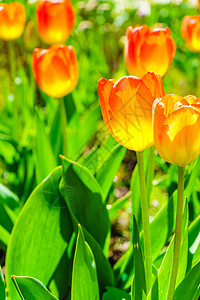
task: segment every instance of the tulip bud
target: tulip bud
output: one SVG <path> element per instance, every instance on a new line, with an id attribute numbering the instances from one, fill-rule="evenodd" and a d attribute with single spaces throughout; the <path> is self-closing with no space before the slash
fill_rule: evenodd
<path id="1" fill-rule="evenodd" d="M 26 26 L 23 38 L 24 38 L 24 44 L 26 48 L 27 49 L 32 51 L 35 48 L 39 45 L 39 39 L 35 25 L 33 21 L 29 21 Z"/>
<path id="2" fill-rule="evenodd" d="M 36 7 L 36 21 L 38 32 L 41 38 L 46 44 L 50 44 L 66 42 L 70 34 L 73 27 L 75 15 L 73 7 L 70 0 L 38 0 Z"/>
<path id="3" fill-rule="evenodd" d="M 67 46 L 63 44 L 52 45 L 49 49 L 34 49 L 32 63 L 34 76 L 39 86 L 43 92 L 52 97 L 59 98 L 71 93 L 77 84 L 78 80 L 78 67 L 76 55 L 75 51 L 73 46 Z"/>
<path id="4" fill-rule="evenodd" d="M 127 70 L 130 75 L 134 75 L 140 77 L 146 73 L 150 71 L 157 73 L 161 76 L 165 75 L 172 60 L 175 55 L 176 49 L 176 45 L 171 35 L 170 29 L 168 27 L 164 28 L 150 28 L 146 25 L 137 25 L 134 27 L 128 27 L 126 32 L 125 51 L 125 62 Z"/>
<path id="5" fill-rule="evenodd" d="M 15 3 L 11 3 L 9 4 L 5 3 L 1 3 L 0 6 L 0 39 L 5 40 L 14 40 L 19 38 L 22 34 L 24 30 L 26 18 L 24 6 L 20 3 L 16 2 Z"/>
<path id="6" fill-rule="evenodd" d="M 176 95 L 167 95 L 160 99 L 156 99 L 153 104 L 153 124 L 154 140 L 157 151 L 164 160 L 180 167 L 183 167 L 189 164 L 196 159 L 200 152 L 200 100 L 194 96 L 189 96 L 183 97 Z"/>
<path id="7" fill-rule="evenodd" d="M 118 80 L 114 80 L 100 79 L 98 85 L 99 96 L 100 100 L 102 113 L 104 121 L 109 131 L 119 143 L 130 150 L 141 151 L 154 144 L 153 138 L 152 119 L 152 105 L 156 97 L 164 97 L 164 89 L 161 77 L 157 74 L 149 73 L 146 74 L 140 79 L 136 77 L 132 76 L 123 77 Z"/>
<path id="8" fill-rule="evenodd" d="M 200 44 L 199 40 L 200 28 L 200 16 L 192 16 L 188 15 L 183 18 L 181 26 L 181 34 L 187 45 L 189 49 L 195 52 L 196 52 L 200 51 Z"/>

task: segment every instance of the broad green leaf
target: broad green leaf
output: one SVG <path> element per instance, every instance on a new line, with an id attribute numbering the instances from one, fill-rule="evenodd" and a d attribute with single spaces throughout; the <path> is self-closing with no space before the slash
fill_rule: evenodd
<path id="1" fill-rule="evenodd" d="M 98 242 L 103 249 L 106 238 L 110 231 L 110 223 L 107 210 L 105 206 L 102 202 L 102 191 L 98 183 L 89 171 L 88 169 L 70 160 L 68 160 L 63 157 L 62 164 L 63 162 L 63 173 L 62 184 L 64 195 L 70 210 L 74 215 L 78 221 Z"/>
<path id="2" fill-rule="evenodd" d="M 49 290 L 58 298 L 60 299 L 64 299 L 66 297 L 70 295 L 70 290 L 72 278 L 73 261 L 75 250 L 76 234 L 77 233 L 73 232 L 67 248 L 58 265 L 57 268 L 54 273 L 48 286 Z"/>
<path id="3" fill-rule="evenodd" d="M 72 161 L 68 160 L 63 157 L 63 175 L 60 186 L 60 190 L 67 204 L 73 221 L 75 231 L 77 232 L 78 224 L 82 226 L 85 238 L 91 249 L 94 255 L 97 266 L 98 277 L 101 291 L 106 285 L 113 285 L 114 278 L 113 277 L 113 273 L 110 265 L 103 252 L 103 248 L 110 233 L 110 224 L 107 210 L 102 201 L 102 193 L 100 187 L 95 179 L 89 171 L 84 167 Z"/>
<path id="4" fill-rule="evenodd" d="M 146 294 L 146 283 L 145 274 L 144 263 L 143 254 L 141 248 L 139 244 L 139 233 L 137 223 L 135 216 L 133 216 L 134 234 L 134 250 L 135 270 L 135 274 L 133 279 L 132 288 L 132 299 L 136 300 L 140 300 L 143 299 L 143 294 Z"/>
<path id="5" fill-rule="evenodd" d="M 57 166 L 56 160 L 54 156 L 52 148 L 48 134 L 46 133 L 45 126 L 41 119 L 40 118 L 39 114 L 37 114 L 36 133 L 36 148 L 35 152 L 36 160 L 36 173 L 37 183 L 39 183 L 46 178 L 51 171 Z"/>
<path id="6" fill-rule="evenodd" d="M 97 170 L 96 174 L 95 176 L 101 187 L 103 191 L 104 197 L 105 200 L 107 196 L 113 181 L 115 175 L 123 159 L 126 152 L 126 148 L 125 148 L 120 145 L 116 145 L 108 155 L 105 159 L 105 160 L 101 168 Z"/>
<path id="7" fill-rule="evenodd" d="M 0 203 L 2 204 L 6 204 L 9 208 L 14 209 L 19 206 L 19 200 L 18 196 L 11 192 L 8 188 L 1 184 L 0 185 Z"/>
<path id="8" fill-rule="evenodd" d="M 2 247 L 2 249 L 6 250 L 6 248 L 7 248 L 10 236 L 9 232 L 4 228 L 0 225 L 0 247 Z"/>
<path id="9" fill-rule="evenodd" d="M 103 295 L 103 296 L 102 300 L 131 300 L 131 296 L 123 291 L 117 288 L 113 287 L 108 287 L 106 292 Z"/>
<path id="10" fill-rule="evenodd" d="M 34 278 L 26 276 L 14 276 L 13 274 L 12 279 L 17 290 L 22 300 L 40 300 L 38 299 L 45 300 L 58 300 L 58 299 L 54 297 L 42 283 L 38 280 Z"/>
<path id="11" fill-rule="evenodd" d="M 169 283 L 172 260 L 174 244 L 174 235 L 173 237 L 159 269 L 151 291 L 148 295 L 147 299 L 150 299 L 150 297 L 155 300 L 159 299 L 160 300 L 166 300 L 166 296 L 168 288 Z M 188 241 L 188 209 L 186 204 L 183 215 L 182 233 L 181 246 L 179 260 L 178 274 L 177 275 L 176 285 L 178 285 L 185 275 L 187 264 Z"/>
<path id="12" fill-rule="evenodd" d="M 108 136 L 110 137 L 99 147 L 94 149 L 85 155 L 80 158 L 79 162 L 90 170 L 99 183 L 103 191 L 104 197 L 104 201 L 107 196 L 113 181 L 115 175 L 118 169 L 125 154 L 126 151 L 127 150 L 120 145 L 116 143 L 112 136 Z"/>
<path id="13" fill-rule="evenodd" d="M 76 247 L 73 265 L 72 282 L 71 300 L 99 300 L 99 289 L 98 285 L 96 265 L 94 257 L 92 252 L 89 246 L 85 241 L 84 237 L 83 232 L 80 225 L 79 226 L 78 234 L 77 238 Z"/>
<path id="14" fill-rule="evenodd" d="M 74 111 L 68 124 L 68 151 L 69 149 L 68 157 L 69 157 L 75 160 L 76 159 L 80 157 L 84 149 L 90 140 L 91 140 L 92 136 L 95 132 L 100 116 L 100 109 L 99 105 L 94 104 L 89 110 L 85 112 L 83 116 L 81 118 L 79 115 L 76 111 Z"/>
<path id="15" fill-rule="evenodd" d="M 55 271 L 68 245 L 72 232 L 72 225 L 70 216 L 64 200 L 59 192 L 59 186 L 61 175 L 61 167 L 54 170 L 34 191 L 27 201 L 20 214 L 16 222 L 11 235 L 10 242 L 8 247 L 6 265 L 7 286 L 11 300 L 19 299 L 9 277 L 14 274 L 21 276 L 29 276 L 34 277 L 43 282 L 47 286 Z"/>
<path id="16" fill-rule="evenodd" d="M 186 276 L 182 282 L 178 285 L 175 291 L 174 298 L 173 297 L 174 300 L 187 299 L 194 300 L 198 300 L 200 295 L 200 260 L 190 271 Z"/>
<path id="17" fill-rule="evenodd" d="M 1 265 L 0 268 L 0 298 L 1 300 L 5 300 L 5 284 L 1 268 Z"/>
<path id="18" fill-rule="evenodd" d="M 189 250 L 188 255 L 188 261 L 187 272 L 196 264 L 199 259 L 200 261 L 200 216 L 199 216 L 190 224 L 189 229 L 188 235 L 189 241 L 188 240 L 189 245 L 188 246 Z"/>

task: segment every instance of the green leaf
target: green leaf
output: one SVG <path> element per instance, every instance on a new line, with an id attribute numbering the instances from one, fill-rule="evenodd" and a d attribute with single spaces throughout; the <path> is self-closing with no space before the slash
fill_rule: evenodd
<path id="1" fill-rule="evenodd" d="M 71 294 L 72 300 L 89 300 L 87 299 L 95 300 L 99 300 L 99 289 L 98 285 L 96 265 L 94 257 L 92 252 L 89 246 L 85 241 L 84 237 L 83 232 L 80 225 L 79 226 L 77 240 L 75 253 L 73 265 L 72 284 L 72 289 Z"/>
<path id="2" fill-rule="evenodd" d="M 134 234 L 134 250 L 135 270 L 135 275 L 133 279 L 132 288 L 132 299 L 136 300 L 140 300 L 143 299 L 143 294 L 146 294 L 146 283 L 145 274 L 144 263 L 143 254 L 141 248 L 139 244 L 139 233 L 137 223 L 135 216 L 133 216 Z"/>
<path id="3" fill-rule="evenodd" d="M 60 186 L 60 190 L 68 206 L 73 222 L 75 231 L 77 232 L 78 224 L 81 224 L 86 239 L 94 255 L 97 266 L 98 277 L 101 290 L 107 285 L 113 285 L 114 278 L 113 277 L 113 273 L 110 265 L 104 254 L 102 248 L 106 245 L 107 247 L 107 240 L 110 235 L 110 224 L 107 210 L 105 206 L 102 202 L 102 192 L 98 183 L 89 171 L 84 167 L 72 161 L 66 159 L 63 157 L 63 177 Z M 106 248 L 105 252 L 107 252 Z"/>
<path id="4" fill-rule="evenodd" d="M 188 234 L 189 242 L 188 249 L 189 247 L 188 256 L 188 261 L 187 272 L 196 264 L 199 259 L 200 261 L 200 229 L 199 231 L 200 225 L 200 216 L 198 216 L 190 225 Z"/>
<path id="5" fill-rule="evenodd" d="M 19 206 L 19 200 L 18 196 L 11 192 L 8 188 L 1 184 L 0 185 L 0 203 L 2 204 L 6 204 L 9 208 L 14 209 Z"/>
<path id="6" fill-rule="evenodd" d="M 101 246 L 103 248 L 108 234 L 110 233 L 110 223 L 107 210 L 105 206 L 102 202 L 102 191 L 98 183 L 89 171 L 88 169 L 70 160 L 66 159 L 62 157 L 63 168 L 62 189 L 63 196 L 67 202 L 70 210 L 77 220 L 98 242 Z"/>
<path id="7" fill-rule="evenodd" d="M 5 250 L 6 250 L 9 240 L 10 236 L 9 232 L 3 227 L 0 225 L 0 245 L 4 251 Z"/>
<path id="8" fill-rule="evenodd" d="M 68 124 L 68 145 L 69 157 L 75 160 L 75 159 L 79 158 L 83 151 L 95 132 L 100 116 L 100 108 L 98 103 L 98 105 L 94 104 L 88 111 L 87 110 L 81 118 L 77 113 L 78 112 L 74 112 Z"/>
<path id="9" fill-rule="evenodd" d="M 89 169 L 99 183 L 103 191 L 104 199 L 105 200 L 107 196 L 113 181 L 115 175 L 119 167 L 126 152 L 126 149 L 120 145 L 116 143 L 112 136 L 110 136 L 106 141 L 102 143 L 100 147 L 94 149 L 85 155 L 84 155 L 78 160 L 81 164 Z"/>
<path id="10" fill-rule="evenodd" d="M 125 148 L 120 145 L 116 145 L 110 152 L 107 157 L 106 157 L 102 166 L 97 172 L 95 176 L 101 187 L 103 191 L 104 197 L 105 200 L 107 196 L 110 189 L 115 175 L 123 159 L 126 152 L 126 148 Z"/>
<path id="11" fill-rule="evenodd" d="M 186 276 L 183 281 L 179 284 L 175 291 L 174 298 L 173 297 L 174 300 L 187 299 L 194 300 L 198 300 L 200 295 L 200 260 L 190 271 Z"/>
<path id="12" fill-rule="evenodd" d="M 103 295 L 103 296 L 102 300 L 131 300 L 131 296 L 123 291 L 117 288 L 113 287 L 108 287 L 106 292 Z"/>
<path id="13" fill-rule="evenodd" d="M 59 186 L 61 175 L 61 167 L 54 170 L 34 191 L 25 204 L 16 222 L 11 235 L 7 253 L 6 268 L 7 283 L 10 299 L 14 300 L 18 299 L 16 292 L 11 283 L 10 276 L 14 274 L 21 276 L 29 276 L 37 278 L 47 286 L 59 263 L 68 245 L 72 232 L 72 225 L 70 216 L 64 200 L 59 192 Z"/>
<path id="14" fill-rule="evenodd" d="M 37 114 L 36 133 L 36 149 L 35 153 L 36 157 L 36 173 L 37 183 L 39 183 L 46 178 L 51 171 L 57 166 L 56 160 L 54 156 L 50 141 L 50 139 L 45 130 L 45 126 L 41 119 L 40 118 L 39 114 Z"/>
<path id="15" fill-rule="evenodd" d="M 42 283 L 38 280 L 34 278 L 26 276 L 14 276 L 13 274 L 12 279 L 19 294 L 22 300 L 40 300 L 38 299 L 44 300 L 42 299 L 49 300 L 58 300 L 58 299 L 54 297 Z"/>
<path id="16" fill-rule="evenodd" d="M 5 284 L 1 268 L 0 266 L 0 298 L 1 300 L 5 300 Z"/>

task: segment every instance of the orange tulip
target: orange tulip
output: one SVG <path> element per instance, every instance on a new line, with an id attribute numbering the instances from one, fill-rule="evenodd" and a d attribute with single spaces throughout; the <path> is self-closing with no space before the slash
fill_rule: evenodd
<path id="1" fill-rule="evenodd" d="M 165 75 L 172 60 L 175 55 L 176 49 L 176 45 L 171 35 L 170 29 L 168 27 L 164 28 L 150 28 L 146 25 L 137 25 L 134 27 L 128 27 L 126 32 L 125 51 L 125 62 L 127 70 L 130 75 L 134 75 L 140 77 L 149 71 L 157 73 L 161 76 Z"/>
<path id="2" fill-rule="evenodd" d="M 75 51 L 73 46 L 67 46 L 63 44 L 52 45 L 49 49 L 34 49 L 32 63 L 34 76 L 39 86 L 43 92 L 50 96 L 57 98 L 62 97 L 70 93 L 74 89 L 77 84 L 78 78 L 78 67 L 76 55 Z"/>
<path id="3" fill-rule="evenodd" d="M 149 72 L 140 79 L 136 77 L 132 76 L 123 77 L 118 80 L 114 80 L 100 79 L 98 83 L 98 88 L 102 112 L 104 121 L 109 131 L 120 144 L 129 149 L 137 151 L 141 151 L 154 144 L 153 138 L 152 121 L 152 105 L 155 98 L 164 96 L 164 89 L 161 77 L 157 74 L 151 73 Z"/>
<path id="4" fill-rule="evenodd" d="M 73 7 L 70 0 L 38 0 L 36 7 L 36 21 L 38 32 L 42 40 L 47 44 L 51 44 L 65 42 L 68 38 L 70 34 L 73 27 L 75 15 Z"/>
<path id="5" fill-rule="evenodd" d="M 1 3 L 0 6 L 0 39 L 7 40 L 14 40 L 19 38 L 22 34 L 24 30 L 26 18 L 24 6 L 20 3 L 16 2 L 15 3 L 11 3 L 9 4 L 5 3 Z"/>
<path id="6" fill-rule="evenodd" d="M 200 51 L 200 16 L 192 16 L 188 15 L 183 18 L 181 26 L 181 34 L 185 41 L 189 49 L 196 52 Z"/>
<path id="7" fill-rule="evenodd" d="M 154 140 L 156 148 L 161 157 L 166 161 L 176 165 L 180 167 L 183 167 L 189 164 L 195 159 L 196 159 L 200 152 L 200 100 L 194 96 L 189 96 L 183 97 L 176 95 L 167 95 L 160 99 L 156 99 L 153 105 L 153 122 Z"/>

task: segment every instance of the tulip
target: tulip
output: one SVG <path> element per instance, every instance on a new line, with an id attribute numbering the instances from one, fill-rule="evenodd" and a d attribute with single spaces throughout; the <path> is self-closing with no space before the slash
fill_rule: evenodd
<path id="1" fill-rule="evenodd" d="M 29 21 L 25 29 L 23 38 L 24 44 L 24 45 L 26 48 L 28 50 L 32 52 L 33 50 L 33 49 L 37 47 L 39 43 L 39 38 L 35 25 L 33 21 Z"/>
<path id="2" fill-rule="evenodd" d="M 164 97 L 164 90 L 161 77 L 157 74 L 151 73 L 149 72 L 140 79 L 134 76 L 127 76 L 117 80 L 99 79 L 98 88 L 102 112 L 104 121 L 109 131 L 119 143 L 130 150 L 141 151 L 149 147 L 154 144 L 153 138 L 152 121 L 152 105 L 156 97 Z"/>
<path id="3" fill-rule="evenodd" d="M 157 73 L 161 76 L 165 75 L 172 60 L 175 55 L 176 49 L 176 45 L 171 35 L 170 29 L 168 27 L 164 28 L 151 28 L 146 25 L 137 25 L 134 27 L 128 27 L 126 32 L 125 51 L 125 62 L 127 70 L 130 75 L 134 75 L 140 77 L 150 71 Z"/>
<path id="4" fill-rule="evenodd" d="M 200 100 L 194 96 L 189 96 L 183 97 L 175 95 L 167 95 L 160 99 L 156 99 L 153 105 L 153 124 L 154 140 L 156 148 L 161 157 L 166 161 L 176 165 L 180 167 L 183 167 L 189 164 L 196 159 L 200 152 L 200 104 Z"/>
<path id="5" fill-rule="evenodd" d="M 42 40 L 47 44 L 61 43 L 66 41 L 70 34 L 73 27 L 75 15 L 73 7 L 70 0 L 38 0 L 36 7 L 36 21 L 38 32 Z"/>
<path id="6" fill-rule="evenodd" d="M 19 38 L 22 34 L 24 30 L 26 18 L 24 6 L 20 3 L 16 2 L 15 3 L 11 3 L 9 4 L 5 3 L 1 3 L 0 6 L 0 39 L 5 40 L 14 40 Z"/>
<path id="7" fill-rule="evenodd" d="M 192 16 L 188 15 L 183 18 L 181 26 L 181 34 L 185 41 L 189 49 L 195 52 L 196 52 L 200 51 L 200 42 L 199 38 L 200 32 L 200 16 Z"/>
<path id="8" fill-rule="evenodd" d="M 48 95 L 53 97 L 58 98 L 62 97 L 70 93 L 74 89 L 77 84 L 78 78 L 78 67 L 76 55 L 73 46 L 67 46 L 63 44 L 52 45 L 49 49 L 34 49 L 33 54 L 32 63 L 34 76 L 40 88 L 44 92 Z"/>

